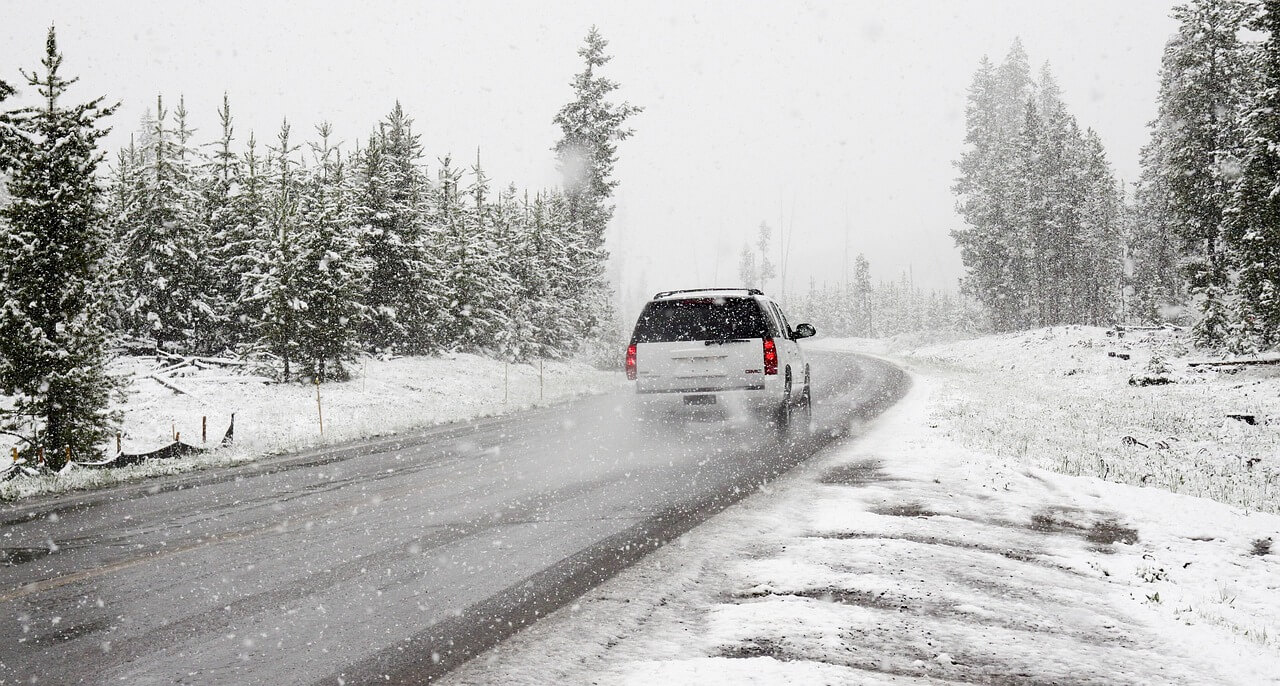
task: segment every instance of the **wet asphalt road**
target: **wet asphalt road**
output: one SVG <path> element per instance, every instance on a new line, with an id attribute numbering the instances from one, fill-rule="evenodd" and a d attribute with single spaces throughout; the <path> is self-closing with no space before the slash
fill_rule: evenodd
<path id="1" fill-rule="evenodd" d="M 309 684 L 422 683 L 448 670 L 574 598 L 782 473 L 902 397 L 908 383 L 901 371 L 879 360 L 848 354 L 810 353 L 813 376 L 815 438 L 786 450 L 762 425 L 711 421 L 668 424 L 636 423 L 629 390 L 514 416 L 457 425 L 219 470 L 4 506 L 0 514 L 0 683 L 130 683 Z"/>

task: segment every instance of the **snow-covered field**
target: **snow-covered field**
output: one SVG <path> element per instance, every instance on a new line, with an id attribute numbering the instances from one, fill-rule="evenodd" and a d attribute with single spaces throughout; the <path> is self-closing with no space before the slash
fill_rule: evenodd
<path id="1" fill-rule="evenodd" d="M 1251 410 L 1265 417 L 1276 383 L 1266 370 L 1184 375 L 1189 383 L 1140 388 L 1128 387 L 1128 375 L 1144 372 L 1152 350 L 1176 351 L 1174 341 L 1111 341 L 1098 329 L 1056 329 L 894 353 L 912 372 L 915 388 L 867 436 L 838 445 L 548 618 L 453 673 L 451 683 L 735 684 L 926 683 L 1280 684 L 1280 557 L 1270 549 L 1280 526 L 1263 472 L 1229 456 L 1244 453 L 1274 460 L 1269 425 L 1222 420 L 1221 412 Z M 826 347 L 865 348 L 865 343 L 825 341 Z M 1107 356 L 1107 350 L 1130 352 L 1128 362 Z"/>
<path id="2" fill-rule="evenodd" d="M 1206 360 L 1209 356 L 1191 351 L 1177 332 L 1129 332 L 1121 339 L 1098 327 L 1059 327 L 1024 333 L 996 336 L 907 351 L 902 358 L 944 384 L 937 420 L 947 427 L 947 435 L 965 445 L 1062 473 L 1097 476 L 1112 481 L 1207 497 L 1249 509 L 1280 513 L 1280 365 L 1229 368 L 1189 367 L 1186 362 Z M 1166 385 L 1132 386 L 1129 379 L 1156 376 L 1175 382 Z M 1252 425 L 1229 415 L 1253 416 Z"/>
<path id="3" fill-rule="evenodd" d="M 122 445 L 125 452 L 145 452 L 164 446 L 178 435 L 183 442 L 202 445 L 202 420 L 207 423 L 207 445 L 217 445 L 235 413 L 235 446 L 203 455 L 111 469 L 74 468 L 59 476 L 19 477 L 0 484 L 0 500 L 105 485 L 152 476 L 249 461 L 263 455 L 283 453 L 444 423 L 495 415 L 591 393 L 604 392 L 624 383 L 621 373 L 603 372 L 581 363 L 546 362 L 542 365 L 510 364 L 470 354 L 452 354 L 435 357 L 406 357 L 384 360 L 369 358 L 356 367 L 351 381 L 321 385 L 318 406 L 316 386 L 246 382 L 218 367 L 188 367 L 168 381 L 186 392 L 180 394 L 149 377 L 157 369 L 167 366 L 147 357 L 123 357 L 114 362 L 110 373 L 129 378 L 123 410 Z"/>

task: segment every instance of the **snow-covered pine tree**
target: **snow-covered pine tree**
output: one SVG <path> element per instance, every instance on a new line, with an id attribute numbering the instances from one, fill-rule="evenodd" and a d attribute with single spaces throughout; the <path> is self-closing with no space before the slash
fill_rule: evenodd
<path id="1" fill-rule="evenodd" d="M 574 92 L 573 100 L 560 109 L 552 121 L 561 128 L 561 137 L 554 147 L 559 169 L 563 177 L 569 230 L 574 237 L 570 244 L 574 254 L 574 280 L 578 283 L 574 299 L 580 306 L 599 308 L 585 313 L 585 331 L 612 329 L 605 280 L 605 265 L 609 256 L 605 248 L 605 232 L 614 212 L 610 199 L 619 182 L 612 176 L 617 158 L 616 143 L 632 136 L 635 131 L 625 125 L 627 121 L 643 109 L 628 103 L 614 104 L 608 98 L 620 86 L 596 72 L 612 59 L 604 53 L 608 43 L 594 26 L 589 31 L 583 47 L 578 51 L 586 66 L 571 82 Z"/>
<path id="2" fill-rule="evenodd" d="M 958 198 L 958 209 L 967 225 L 952 232 L 966 268 L 964 286 L 990 313 L 995 330 L 1012 330 L 1024 325 L 1027 279 L 1025 238 L 1017 218 L 1019 200 L 1014 182 L 1018 177 L 1015 168 L 1016 141 L 1025 124 L 1025 108 L 1032 86 L 1026 53 L 1016 40 L 1001 66 L 995 67 L 984 57 L 970 87 L 966 112 L 966 148 L 957 164 L 960 173 L 953 190 Z"/>
<path id="3" fill-rule="evenodd" d="M 257 259 L 266 252 L 271 239 L 270 209 L 268 205 L 268 160 L 259 155 L 255 134 L 251 132 L 238 167 L 239 176 L 233 178 L 230 190 L 230 213 L 234 223 L 229 232 L 217 240 L 218 251 L 215 259 L 227 273 L 226 289 L 238 291 L 238 296 L 229 306 L 227 312 L 227 335 L 234 347 L 251 347 L 256 344 L 263 317 L 264 302 L 255 296 L 261 273 Z"/>
<path id="4" fill-rule="evenodd" d="M 438 290 L 442 286 L 439 265 L 433 251 L 436 237 L 428 211 L 430 186 L 420 162 L 422 150 L 419 136 L 412 131 L 412 121 L 397 102 L 391 113 L 370 138 L 356 165 L 357 187 L 353 207 L 358 224 L 362 228 L 364 253 L 372 265 L 365 301 L 371 315 L 365 330 L 366 341 L 376 349 L 413 353 L 428 352 L 439 348 L 436 316 L 442 310 Z"/>
<path id="5" fill-rule="evenodd" d="M 284 120 L 277 136 L 277 144 L 268 148 L 270 153 L 270 173 L 264 189 L 267 220 L 265 225 L 269 238 L 259 243 L 251 258 L 251 267 L 246 276 L 252 283 L 251 300 L 261 308 L 261 317 L 256 326 L 257 346 L 277 357 L 281 363 L 281 379 L 292 379 L 297 369 L 293 363 L 298 359 L 300 312 L 308 306 L 301 289 L 298 276 L 302 268 L 304 238 L 299 227 L 299 207 L 302 183 L 298 162 L 293 156 L 300 147 L 290 142 L 291 126 Z"/>
<path id="6" fill-rule="evenodd" d="M 1004 284 L 1001 291 L 1001 305 L 1009 323 L 1018 330 L 1041 325 L 1043 320 L 1045 260 L 1047 256 L 1039 250 L 1048 247 L 1044 232 L 1049 222 L 1045 166 L 1041 156 L 1044 144 L 1041 119 L 1034 98 L 1024 101 L 1023 125 L 1014 140 L 1015 146 L 1011 153 L 1012 177 L 1009 187 L 1010 193 L 1002 200 L 1003 210 L 1010 222 L 1008 230 L 1001 238 L 1007 259 L 1003 271 Z"/>
<path id="7" fill-rule="evenodd" d="M 488 201 L 488 182 L 477 154 L 477 161 L 472 170 L 472 183 L 465 191 L 471 202 L 461 202 L 459 242 L 447 245 L 457 259 L 445 259 L 446 264 L 456 270 L 448 280 L 453 286 L 452 299 L 458 303 L 453 308 L 458 323 L 457 344 L 463 349 L 481 352 L 496 350 L 496 339 L 508 328 L 507 314 L 504 309 L 505 296 L 514 290 L 514 282 L 504 266 L 505 258 L 495 240 L 494 212 Z"/>
<path id="8" fill-rule="evenodd" d="M 503 327 L 494 336 L 491 348 L 502 360 L 518 360 L 518 350 L 524 343 L 521 337 L 527 334 L 523 329 L 526 323 L 520 319 L 525 313 L 520 310 L 520 300 L 528 269 L 527 254 L 521 243 L 524 218 L 524 210 L 518 199 L 518 192 L 514 184 L 509 184 L 498 196 L 491 209 L 495 255 L 505 280 L 505 291 L 494 290 L 502 316 Z"/>
<path id="9" fill-rule="evenodd" d="M 251 247 L 259 237 L 257 230 L 259 223 L 241 215 L 237 197 L 244 189 L 242 158 L 233 150 L 234 126 L 228 95 L 224 92 L 222 104 L 218 109 L 221 133 L 217 141 L 208 146 L 212 149 L 199 179 L 202 196 L 203 221 L 208 231 L 209 248 L 205 253 L 209 282 L 210 301 L 218 315 L 216 337 L 211 343 L 210 348 L 224 348 L 246 343 L 252 339 L 252 332 L 240 318 L 241 279 Z"/>
<path id="10" fill-rule="evenodd" d="M 1036 326 L 1057 325 L 1079 320 L 1080 282 L 1084 277 L 1080 244 L 1082 240 L 1080 211 L 1083 200 L 1082 140 L 1076 120 L 1067 112 L 1058 87 L 1047 62 L 1043 67 L 1038 85 L 1036 114 L 1039 137 L 1037 143 L 1034 186 L 1041 219 L 1026 226 L 1032 253 L 1032 296 L 1037 314 L 1032 324 Z"/>
<path id="11" fill-rule="evenodd" d="M 739 278 L 745 288 L 756 288 L 759 284 L 759 268 L 757 264 L 755 254 L 748 243 L 744 243 L 739 260 Z"/>
<path id="12" fill-rule="evenodd" d="M 773 262 L 769 259 L 770 245 L 772 230 L 767 223 L 762 221 L 758 229 L 756 246 L 760 254 L 758 279 L 760 288 L 764 289 L 768 281 L 778 275 Z M 780 292 L 779 297 L 783 296 Z"/>
<path id="13" fill-rule="evenodd" d="M 581 247 L 575 245 L 576 236 L 566 194 L 552 190 L 535 203 L 535 240 L 539 247 L 538 263 L 543 271 L 543 283 L 540 287 L 542 308 L 538 318 L 539 325 L 538 356 L 552 358 L 559 358 L 575 351 L 589 327 L 593 327 L 598 319 L 583 301 L 580 277 L 577 271 L 582 265 L 575 252 Z"/>
<path id="14" fill-rule="evenodd" d="M 463 206 L 460 187 L 463 171 L 454 166 L 450 155 L 441 158 L 433 193 L 435 198 L 433 216 L 440 233 L 439 249 L 442 253 L 443 275 L 438 292 L 442 296 L 443 308 L 437 315 L 437 333 L 441 347 L 456 348 L 462 346 L 470 324 L 472 297 L 482 289 L 473 254 L 473 246 L 468 238 L 467 216 Z"/>
<path id="15" fill-rule="evenodd" d="M 112 384 L 105 370 L 108 353 L 104 267 L 109 239 L 102 207 L 103 193 L 95 174 L 104 157 L 95 147 L 106 131 L 100 121 L 116 109 L 99 98 L 72 106 L 63 105 L 67 88 L 77 80 L 61 76 L 62 56 L 58 51 L 53 27 L 48 31 L 42 73 L 23 74 L 44 100 L 42 105 L 9 112 L 5 121 L 20 135 L 8 137 L 0 154 L 10 174 L 7 185 L 11 201 L 0 210 L 0 361 L 0 389 L 15 398 L 14 414 L 5 419 L 11 430 L 22 430 L 29 419 L 36 418 L 40 432 L 24 449 L 28 455 L 42 446 L 52 467 L 60 467 L 67 450 L 81 459 L 95 455 L 111 432 L 115 420 L 108 410 Z"/>
<path id="16" fill-rule="evenodd" d="M 1180 22 L 1178 33 L 1167 42 L 1162 62 L 1158 116 L 1152 124 L 1152 145 L 1159 146 L 1160 152 L 1150 158 L 1161 165 L 1153 170 L 1166 194 L 1163 209 L 1169 213 L 1168 224 L 1183 242 L 1181 253 L 1190 293 L 1202 315 L 1193 329 L 1193 338 L 1199 345 L 1221 345 L 1227 334 L 1226 308 L 1223 300 L 1230 286 L 1225 246 L 1222 239 L 1224 210 L 1237 175 L 1240 140 L 1239 114 L 1243 109 L 1249 76 L 1248 49 L 1238 36 L 1254 5 L 1244 0 L 1192 0 L 1174 9 L 1173 16 Z"/>
<path id="17" fill-rule="evenodd" d="M 1078 250 L 1079 258 L 1073 270 L 1072 278 L 1076 280 L 1080 299 L 1073 322 L 1097 326 L 1112 324 L 1117 320 L 1124 265 L 1122 242 L 1123 200 L 1120 184 L 1114 177 L 1100 138 L 1092 128 L 1084 134 L 1081 166 L 1083 191 L 1080 213 L 1081 229 Z"/>
<path id="18" fill-rule="evenodd" d="M 305 306 L 293 310 L 297 320 L 297 356 L 301 374 L 320 382 L 346 379 L 349 375 L 344 363 L 353 360 L 359 349 L 359 332 L 364 310 L 360 299 L 364 292 L 367 266 L 359 254 L 358 236 L 346 200 L 345 168 L 340 153 L 331 141 L 332 129 L 327 122 L 316 127 L 320 140 L 310 145 L 316 165 L 304 173 L 306 179 L 300 190 L 298 222 L 300 258 L 296 275 L 298 296 Z"/>
<path id="19" fill-rule="evenodd" d="M 162 99 L 158 97 L 154 127 L 145 140 L 146 171 L 138 175 L 132 211 L 125 221 L 125 251 L 127 312 L 132 333 L 153 338 L 160 348 L 182 352 L 205 350 L 216 316 L 208 291 L 207 265 L 204 256 L 208 246 L 207 231 L 203 221 L 202 203 L 195 181 L 196 154 L 188 145 L 190 133 L 181 119 L 177 131 L 168 128 Z"/>
<path id="20" fill-rule="evenodd" d="M 1280 342 L 1280 0 L 1263 0 L 1261 14 L 1251 24 L 1251 28 L 1264 33 L 1265 39 L 1259 47 L 1254 67 L 1258 81 L 1254 99 L 1244 118 L 1243 158 L 1240 177 L 1235 187 L 1227 218 L 1227 236 L 1238 254 L 1239 272 L 1238 330 L 1235 348 L 1255 347 L 1270 348 Z"/>
<path id="21" fill-rule="evenodd" d="M 109 303 L 107 324 L 108 330 L 118 334 L 129 330 L 128 307 L 129 303 L 127 283 L 128 273 L 126 262 L 126 238 L 128 224 L 135 211 L 136 191 L 140 184 L 139 179 L 144 170 L 142 154 L 135 144 L 131 134 L 129 146 L 118 151 L 116 162 L 111 168 L 106 182 L 105 207 L 106 224 L 111 235 L 105 267 L 107 281 L 106 296 Z"/>
<path id="22" fill-rule="evenodd" d="M 861 252 L 855 259 L 854 279 L 851 288 L 853 300 L 853 306 L 856 316 L 853 322 L 853 335 L 863 337 L 874 338 L 878 336 L 875 321 L 872 315 L 871 306 L 871 298 L 872 286 L 869 262 Z"/>

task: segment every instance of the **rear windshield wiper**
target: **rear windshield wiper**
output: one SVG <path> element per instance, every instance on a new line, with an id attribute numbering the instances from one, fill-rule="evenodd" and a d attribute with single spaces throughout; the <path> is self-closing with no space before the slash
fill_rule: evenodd
<path id="1" fill-rule="evenodd" d="M 705 346 L 717 345 L 721 345 L 729 343 L 735 343 L 750 342 L 750 339 L 742 338 L 736 338 L 732 339 L 727 339 L 709 340 L 705 341 Z"/>

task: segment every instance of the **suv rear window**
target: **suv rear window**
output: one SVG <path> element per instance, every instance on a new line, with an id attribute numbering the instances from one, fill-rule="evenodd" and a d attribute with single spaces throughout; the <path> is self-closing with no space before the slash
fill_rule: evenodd
<path id="1" fill-rule="evenodd" d="M 643 310 L 636 325 L 632 339 L 633 343 L 697 341 L 748 338 L 763 338 L 769 335 L 766 321 L 760 308 L 752 298 L 691 298 L 687 299 L 655 301 L 648 303 Z"/>

